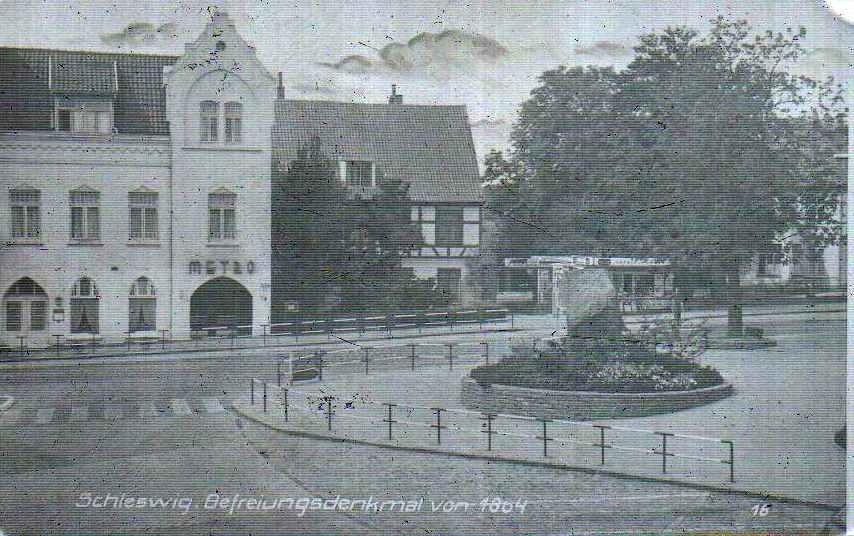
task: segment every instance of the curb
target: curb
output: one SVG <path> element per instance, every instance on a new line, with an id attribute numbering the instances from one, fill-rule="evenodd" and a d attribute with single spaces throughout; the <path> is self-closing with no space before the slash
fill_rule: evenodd
<path id="1" fill-rule="evenodd" d="M 2 401 L 4 402 L 0 402 L 0 411 L 5 411 L 9 409 L 13 404 L 15 400 L 14 397 L 7 395 L 0 395 L 0 399 L 6 399 Z"/>
<path id="2" fill-rule="evenodd" d="M 771 499 L 778 501 L 835 512 L 843 506 L 783 496 L 775 493 L 765 493 L 732 487 L 718 486 L 711 484 L 695 483 L 661 477 L 634 474 L 605 469 L 529 460 L 514 459 L 482 454 L 443 451 L 426 448 L 392 445 L 364 440 L 331 436 L 319 433 L 294 430 L 265 422 L 261 417 L 248 412 L 233 402 L 230 406 L 237 414 L 272 430 L 293 436 L 342 443 L 349 443 L 419 453 L 507 463 L 527 466 L 552 468 L 589 474 L 609 476 L 629 480 L 670 484 L 696 490 L 738 494 L 743 496 L 765 500 Z"/>
<path id="3" fill-rule="evenodd" d="M 0 359 L 0 370 L 10 370 L 28 368 L 73 366 L 105 366 L 116 365 L 156 363 L 178 361 L 182 359 L 158 359 L 158 356 L 167 356 L 203 353 L 216 353 L 266 350 L 278 350 L 291 348 L 317 347 L 326 345 L 343 344 L 340 340 L 322 341 L 236 348 L 182 349 L 121 354 L 103 355 L 53 357 L 22 359 Z M 493 330 L 427 334 L 393 337 L 380 337 L 357 339 L 358 343 L 367 342 L 403 340 L 461 335 L 468 336 L 483 334 L 504 333 L 513 333 L 529 331 L 537 331 L 518 328 L 499 328 Z M 222 356 L 192 358 L 202 361 L 207 360 L 220 359 Z M 123 359 L 120 361 L 105 363 L 96 361 L 102 359 Z"/>

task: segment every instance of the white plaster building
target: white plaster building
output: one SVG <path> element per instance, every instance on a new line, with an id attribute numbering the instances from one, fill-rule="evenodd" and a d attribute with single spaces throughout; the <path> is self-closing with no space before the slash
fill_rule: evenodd
<path id="1" fill-rule="evenodd" d="M 191 329 L 238 325 L 256 332 L 270 319 L 270 201 L 271 131 L 277 83 L 238 34 L 226 13 L 216 13 L 198 39 L 179 57 L 12 48 L 0 48 L 0 234 L 0 253 L 0 342 L 13 346 L 23 336 L 31 347 L 46 344 L 55 336 L 113 341 L 125 338 L 160 336 L 163 329 L 176 338 L 189 337 Z"/>

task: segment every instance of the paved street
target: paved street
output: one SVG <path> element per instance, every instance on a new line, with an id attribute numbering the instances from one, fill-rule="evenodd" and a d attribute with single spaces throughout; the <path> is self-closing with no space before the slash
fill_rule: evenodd
<path id="1" fill-rule="evenodd" d="M 239 419 L 227 409 L 233 399 L 244 395 L 250 378 L 272 370 L 270 356 L 235 357 L 219 355 L 209 359 L 175 360 L 128 365 L 0 369 L 0 393 L 14 396 L 17 402 L 0 419 L 0 529 L 9 534 L 116 534 L 145 532 L 160 534 L 309 534 L 452 533 L 456 534 L 577 533 L 648 530 L 654 532 L 692 528 L 737 530 L 821 527 L 832 511 L 776 502 L 767 516 L 754 516 L 751 509 L 760 501 L 739 496 L 694 490 L 678 486 L 557 470 L 332 443 L 282 435 Z M 799 395 L 812 416 L 826 405 L 826 419 L 843 422 L 844 376 L 836 379 L 839 365 L 844 372 L 844 346 L 840 348 L 836 334 L 845 332 L 843 322 L 814 322 L 809 316 L 772 321 L 772 336 L 780 335 L 781 353 L 752 354 L 759 358 L 776 360 L 767 377 L 778 399 L 787 410 Z M 285 506 L 269 512 L 237 507 L 233 513 L 210 501 L 211 493 L 222 497 L 313 498 L 375 498 L 425 500 L 417 512 L 299 511 Z M 499 515 L 481 512 L 480 500 L 495 497 L 529 502 L 525 509 Z M 738 359 L 722 354 L 708 354 L 726 375 L 738 375 Z M 470 501 L 468 512 L 459 503 L 453 512 L 431 512 L 431 501 Z M 161 498 L 164 503 L 131 508 L 112 506 L 123 499 Z M 821 383 L 822 399 L 791 386 L 795 379 Z M 799 362 L 786 356 L 808 354 L 818 355 L 788 375 L 782 367 L 797 367 Z M 823 442 L 825 424 L 808 431 Z M 331 380 L 348 372 L 330 368 Z M 831 380 L 826 380 L 821 364 L 830 366 Z M 746 382 L 739 389 L 755 388 L 757 383 Z M 492 334 L 495 345 L 506 335 Z M 815 344 L 827 350 L 815 354 Z"/>

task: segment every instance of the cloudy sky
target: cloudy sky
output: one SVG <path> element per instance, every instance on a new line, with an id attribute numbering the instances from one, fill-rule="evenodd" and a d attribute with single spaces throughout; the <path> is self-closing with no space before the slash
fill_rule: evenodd
<path id="1" fill-rule="evenodd" d="M 671 25 L 687 25 L 703 31 L 717 14 L 750 21 L 756 30 L 807 27 L 807 57 L 794 68 L 812 76 L 847 79 L 854 49 L 854 26 L 838 13 L 854 12 L 854 0 L 829 0 L 836 13 L 821 0 L 447 0 L 302 1 L 268 0 L 191 0 L 177 3 L 160 0 L 0 0 L 0 44 L 49 48 L 176 53 L 203 28 L 211 3 L 228 10 L 244 37 L 257 48 L 260 58 L 272 72 L 283 71 L 289 97 L 379 102 L 386 100 L 391 82 L 398 84 L 408 103 L 467 104 L 480 157 L 491 147 L 503 147 L 519 104 L 525 99 L 543 70 L 560 65 L 626 65 L 639 35 Z"/>

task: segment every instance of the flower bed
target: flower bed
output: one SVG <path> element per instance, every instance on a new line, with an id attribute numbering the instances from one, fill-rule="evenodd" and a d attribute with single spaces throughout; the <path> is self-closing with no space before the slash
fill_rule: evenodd
<path id="1" fill-rule="evenodd" d="M 498 384 L 535 389 L 544 389 L 560 391 L 590 391 L 608 393 L 641 393 L 694 390 L 722 385 L 725 381 L 717 371 L 707 366 L 701 366 L 683 359 L 660 356 L 641 360 L 623 361 L 610 360 L 606 361 L 588 359 L 576 360 L 565 358 L 547 358 L 511 359 L 494 364 L 477 367 L 469 375 L 480 385 Z"/>

